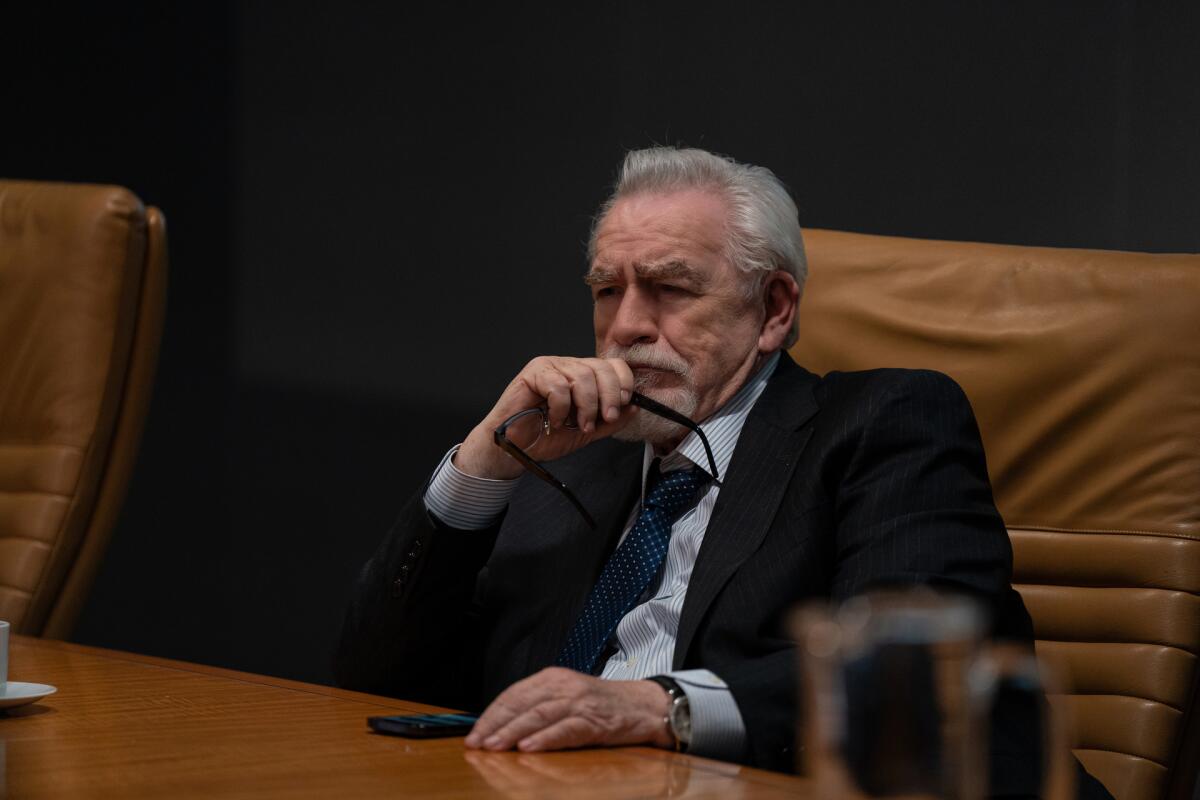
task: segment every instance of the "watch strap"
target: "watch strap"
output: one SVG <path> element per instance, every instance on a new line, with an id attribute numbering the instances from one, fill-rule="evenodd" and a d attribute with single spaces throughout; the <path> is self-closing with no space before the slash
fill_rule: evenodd
<path id="1" fill-rule="evenodd" d="M 658 675 L 645 678 L 659 685 L 666 691 L 670 698 L 672 709 L 681 700 L 687 703 L 687 694 L 676 680 L 668 676 Z M 682 740 L 678 734 L 669 712 L 662 720 L 674 739 L 676 752 L 686 752 L 688 748 L 688 743 Z"/>
<path id="2" fill-rule="evenodd" d="M 672 700 L 678 697 L 686 695 L 679 683 L 674 679 L 668 676 L 656 675 L 645 679 L 654 682 L 662 687 L 668 694 Z"/>

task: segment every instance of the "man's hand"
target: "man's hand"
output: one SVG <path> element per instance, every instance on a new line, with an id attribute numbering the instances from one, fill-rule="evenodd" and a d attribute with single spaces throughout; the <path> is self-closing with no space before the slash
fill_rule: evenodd
<path id="1" fill-rule="evenodd" d="M 506 419 L 522 411 L 543 405 L 547 407 L 551 431 L 549 436 L 542 437 L 533 456 L 541 460 L 553 460 L 613 433 L 628 423 L 638 409 L 629 403 L 634 387 L 634 376 L 629 366 L 621 359 L 577 358 L 543 356 L 531 360 L 507 387 L 492 410 L 464 441 L 455 458 L 455 466 L 465 474 L 494 479 L 517 478 L 523 471 L 521 466 L 496 446 L 492 434 Z"/>
<path id="2" fill-rule="evenodd" d="M 598 745 L 650 744 L 666 748 L 673 748 L 673 739 L 664 721 L 670 702 L 668 695 L 658 684 L 648 681 L 607 681 L 563 668 L 551 667 L 514 684 L 497 697 L 480 718 L 465 741 L 469 748 L 493 750 L 517 749 L 528 752 Z"/>

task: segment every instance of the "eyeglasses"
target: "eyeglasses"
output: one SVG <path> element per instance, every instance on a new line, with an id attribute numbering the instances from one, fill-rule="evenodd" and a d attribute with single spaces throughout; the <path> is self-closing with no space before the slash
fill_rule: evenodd
<path id="1" fill-rule="evenodd" d="M 551 434 L 548 411 L 544 406 L 521 411 L 506 420 L 494 431 L 494 441 L 502 449 L 518 461 L 528 471 L 562 492 L 583 517 L 591 529 L 596 529 L 596 523 L 591 515 L 570 489 L 509 438 L 508 431 L 522 419 L 537 423 L 537 430 L 531 444 L 525 446 L 532 448 L 541 436 Z M 704 448 L 714 482 L 720 483 L 714 456 L 707 438 L 697 423 L 680 413 L 635 391 L 631 396 L 630 403 L 644 410 L 683 426 L 695 432 Z M 575 427 L 569 423 L 566 427 Z"/>

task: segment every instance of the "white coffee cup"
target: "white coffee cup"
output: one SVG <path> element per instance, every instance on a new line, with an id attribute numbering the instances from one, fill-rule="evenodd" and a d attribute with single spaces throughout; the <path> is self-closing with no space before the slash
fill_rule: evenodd
<path id="1" fill-rule="evenodd" d="M 10 623 L 6 621 L 0 621 L 0 695 L 4 694 L 7 688 L 8 664 L 8 644 Z"/>

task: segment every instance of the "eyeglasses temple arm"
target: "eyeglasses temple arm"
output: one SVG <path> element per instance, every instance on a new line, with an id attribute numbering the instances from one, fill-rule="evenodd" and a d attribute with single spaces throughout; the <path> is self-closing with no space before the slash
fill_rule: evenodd
<path id="1" fill-rule="evenodd" d="M 689 428 L 696 433 L 704 448 L 710 467 L 710 472 L 716 485 L 721 485 L 713 453 L 706 436 L 698 424 L 682 414 L 662 404 L 639 393 L 635 392 L 631 396 L 630 403 Z"/>
<path id="2" fill-rule="evenodd" d="M 597 526 L 591 515 L 565 484 L 538 463 L 529 457 L 515 445 L 507 439 L 503 427 L 494 431 L 493 437 L 496 444 L 519 461 L 525 469 L 556 488 L 568 499 L 584 518 L 590 528 L 594 530 Z"/>

